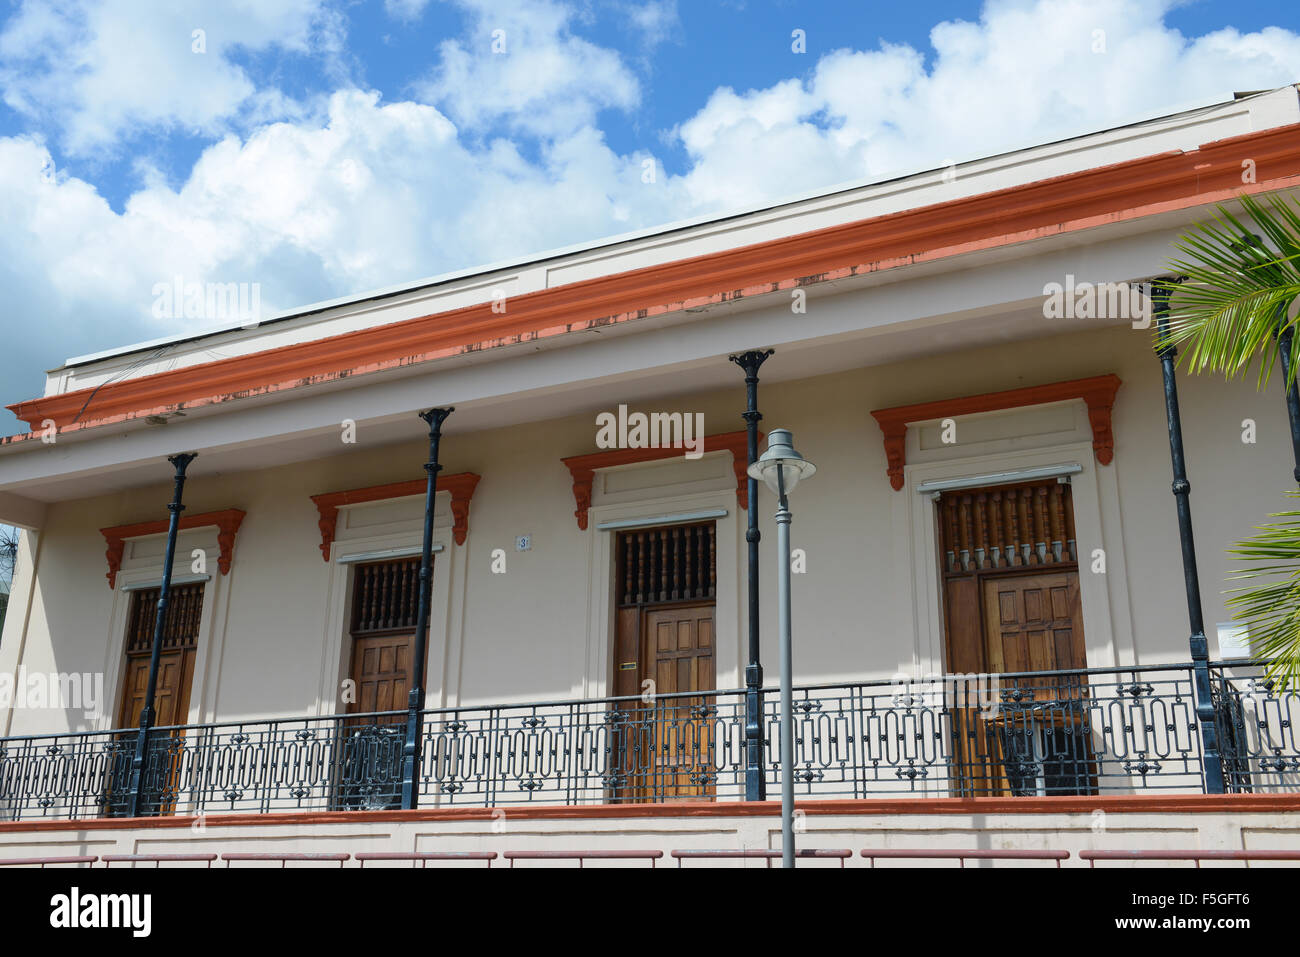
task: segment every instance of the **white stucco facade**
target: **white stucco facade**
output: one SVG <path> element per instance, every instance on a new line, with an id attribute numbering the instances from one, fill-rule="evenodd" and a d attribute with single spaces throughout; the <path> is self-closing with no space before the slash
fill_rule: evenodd
<path id="1" fill-rule="evenodd" d="M 341 505 L 326 552 L 315 496 L 421 479 L 428 444 L 418 410 L 455 404 L 441 442 L 442 473 L 480 475 L 461 524 L 444 490 L 435 516 L 426 708 L 448 708 L 605 697 L 615 693 L 615 534 L 608 527 L 708 514 L 715 523 L 716 591 L 712 629 L 716 689 L 741 688 L 747 657 L 746 522 L 730 451 L 638 462 L 596 471 L 585 529 L 575 515 L 574 477 L 562 459 L 597 452 L 597 416 L 619 409 L 702 416 L 706 436 L 743 430 L 744 379 L 727 355 L 750 348 L 776 348 L 761 370 L 762 428 L 787 427 L 819 472 L 793 496 L 794 542 L 804 560 L 793 580 L 794 682 L 804 685 L 941 674 L 947 663 L 939 523 L 923 484 L 1053 467 L 1070 476 L 1087 668 L 1147 666 L 1189 661 L 1188 622 L 1161 373 L 1149 328 L 1125 320 L 1045 317 L 1044 289 L 1071 280 L 1136 285 L 1166 274 L 1179 230 L 1212 208 L 1212 198 L 1176 205 L 1157 196 L 1141 215 L 1099 213 L 1076 227 L 967 243 L 900 262 L 781 285 L 660 310 L 624 322 L 532 335 L 423 362 L 300 381 L 292 388 L 226 394 L 220 401 L 58 427 L 51 442 L 34 435 L 0 445 L 0 519 L 26 528 L 0 647 L 0 677 L 14 684 L 25 674 L 101 674 L 105 698 L 98 711 L 28 703 L 0 710 L 0 737 L 113 730 L 123 697 L 126 622 L 134 591 L 162 578 L 163 534 L 126 535 L 119 561 L 106 553 L 105 529 L 165 519 L 171 485 L 167 454 L 198 450 L 185 491 L 186 515 L 237 509 L 244 514 L 225 570 L 217 527 L 182 530 L 173 574 L 204 583 L 186 725 L 340 714 L 347 707 L 351 567 L 363 557 L 408 554 L 420 544 L 425 509 L 420 493 Z M 242 359 L 489 301 L 502 289 L 506 302 L 584 281 L 690 270 L 694 257 L 770 243 L 822 242 L 829 229 L 924 207 L 920 220 L 947 202 L 1161 156 L 1191 154 L 1207 143 L 1300 125 L 1295 88 L 964 165 L 953 179 L 942 170 L 814 197 L 716 222 L 693 224 L 303 311 L 260 326 L 169 343 L 147 364 L 131 351 L 71 361 L 49 375 L 45 397 L 203 368 L 207 358 Z M 1292 465 L 1282 390 L 1180 372 L 1178 382 L 1210 658 L 1238 653 L 1217 647 L 1217 624 L 1231 620 L 1222 594 L 1233 566 L 1225 550 L 1286 504 Z M 1109 375 L 1121 381 L 1108 417 L 1114 457 L 1098 455 L 1097 426 L 1083 400 L 1031 401 L 955 417 L 955 441 L 938 418 L 919 418 L 908 427 L 901 488 L 893 487 L 877 410 Z M 760 485 L 763 660 L 775 680 L 775 500 Z"/>
<path id="2" fill-rule="evenodd" d="M 1083 468 L 1072 480 L 1081 556 L 1104 548 L 1106 572 L 1080 574 L 1090 667 L 1187 661 L 1187 624 L 1159 366 L 1144 330 L 1101 328 L 760 386 L 764 423 L 790 428 L 819 474 L 794 496 L 794 544 L 807 552 L 806 573 L 794 576 L 795 678 L 810 683 L 942 672 L 942 627 L 931 502 L 914 488 L 922 480 L 1069 462 Z M 446 437 L 442 457 L 446 472 L 473 471 L 483 476 L 471 502 L 467 541 L 455 544 L 446 505 L 437 522 L 428 701 L 430 707 L 598 696 L 609 694 L 611 628 L 611 554 L 603 521 L 718 509 L 718 685 L 728 689 L 743 685 L 745 519 L 726 452 L 629 466 L 614 471 L 619 487 L 595 490 L 589 528 L 576 527 L 571 477 L 560 457 L 593 451 L 597 406 L 589 414 Z M 363 439 L 327 458 L 189 482 L 186 512 L 244 509 L 229 575 L 217 572 L 215 528 L 182 533 L 176 575 L 189 574 L 193 548 L 205 548 L 211 569 L 189 718 L 191 723 L 336 712 L 345 640 L 342 598 L 348 554 L 419 545 L 424 501 L 419 496 L 345 508 L 330 563 L 322 561 L 313 494 L 418 478 L 426 451 L 420 421 L 412 417 L 411 442 L 370 448 Z M 127 588 L 160 578 L 163 535 L 130 542 L 115 589 L 107 587 L 102 528 L 166 515 L 170 471 L 164 462 L 159 482 L 148 489 L 49 505 L 42 529 L 27 538 L 0 653 L 6 671 L 104 672 L 108 689 L 119 682 Z M 1284 503 L 1289 464 L 1285 411 L 1280 392 L 1202 378 L 1180 381 L 1194 519 L 1207 622 L 1228 622 L 1222 592 L 1232 564 L 1224 550 Z M 1123 381 L 1113 408 L 1114 461 L 1105 467 L 1095 460 L 1083 401 L 976 416 L 958 424 L 959 442 L 909 458 L 905 488 L 890 487 L 881 433 L 868 411 L 938 394 L 977 394 L 1021 385 L 1029 368 L 1044 383 L 1114 372 Z M 702 413 L 709 434 L 742 427 L 743 392 L 732 382 L 714 392 L 672 397 L 655 409 Z M 95 725 L 59 711 L 14 709 L 5 716 L 8 735 L 111 727 L 111 713 Z M 764 620 L 774 619 L 774 501 L 762 487 Z M 1244 419 L 1256 421 L 1258 442 L 1242 443 Z M 506 551 L 506 574 L 492 573 L 494 549 Z M 775 656 L 774 635 L 764 630 L 764 656 Z M 734 367 L 719 363 L 719 379 L 736 379 Z M 531 536 L 531 550 L 515 552 L 519 535 Z"/>

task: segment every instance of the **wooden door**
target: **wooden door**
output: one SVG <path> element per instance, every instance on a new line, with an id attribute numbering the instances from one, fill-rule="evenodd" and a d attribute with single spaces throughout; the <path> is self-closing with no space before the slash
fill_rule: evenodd
<path id="1" fill-rule="evenodd" d="M 1002 675 L 1087 668 L 1070 486 L 1052 481 L 944 493 L 938 507 L 943 570 L 947 665 L 950 674 Z M 1087 685 L 1083 676 L 1033 675 L 997 679 L 998 700 L 991 701 L 992 679 L 982 680 L 984 701 L 971 700 L 970 695 L 951 703 L 954 790 L 962 794 L 989 795 L 1028 793 L 1032 787 L 1055 793 L 1091 793 L 1093 760 L 1081 729 Z"/>
<path id="2" fill-rule="evenodd" d="M 205 585 L 199 584 L 173 586 L 170 592 L 167 616 L 161 642 L 161 652 L 155 700 L 155 726 L 184 724 L 188 721 L 190 696 Z M 155 588 L 134 591 L 129 612 L 125 645 L 125 676 L 119 708 L 117 727 L 127 729 L 138 727 L 145 696 L 160 590 Z"/>
<path id="3" fill-rule="evenodd" d="M 420 558 L 407 558 L 394 561 L 360 564 L 355 569 L 351 626 L 352 649 L 349 676 L 355 684 L 355 694 L 348 704 L 349 713 L 368 713 L 406 710 L 412 681 L 416 622 L 418 611 Z"/>
<path id="4" fill-rule="evenodd" d="M 1081 669 L 1087 666 L 1083 639 L 1078 574 L 1076 570 L 1043 574 L 988 578 L 983 583 L 984 633 L 988 670 L 995 673 Z"/>
<path id="5" fill-rule="evenodd" d="M 354 570 L 349 677 L 354 683 L 354 694 L 347 704 L 347 713 L 359 716 L 342 722 L 342 738 L 338 752 L 337 806 L 346 809 L 378 809 L 398 806 L 400 796 L 401 756 L 409 698 L 414 672 L 415 628 L 418 611 L 420 558 L 360 564 Z"/>
<path id="6" fill-rule="evenodd" d="M 196 649 L 192 647 L 161 653 L 155 699 L 155 726 L 184 725 L 188 720 L 191 688 L 193 677 Z M 125 686 L 118 727 L 125 728 L 138 727 L 145 700 L 150 659 L 148 654 L 128 656 Z"/>
<path id="7" fill-rule="evenodd" d="M 616 696 L 635 699 L 611 704 L 609 801 L 639 802 L 712 798 L 716 788 L 713 697 L 691 693 L 715 689 L 714 611 L 716 588 L 716 536 L 714 522 L 692 524 L 632 530 L 620 533 L 615 542 L 615 619 L 613 688 Z M 683 692 L 683 698 L 664 697 Z"/>
<path id="8" fill-rule="evenodd" d="M 163 631 L 156 688 L 153 728 L 187 724 L 204 592 L 203 583 L 171 587 L 166 622 Z M 123 685 L 118 711 L 117 728 L 137 729 L 144 708 L 160 588 L 134 591 L 128 618 Z M 171 814 L 176 804 L 184 730 L 157 730 L 152 732 L 146 782 L 149 791 L 141 805 L 151 814 Z M 130 730 L 120 738 L 120 753 L 108 788 L 111 813 L 126 813 L 119 801 L 129 783 L 130 756 L 135 746 L 135 734 Z"/>
<path id="9" fill-rule="evenodd" d="M 1095 777 L 1094 761 L 1086 734 L 1087 678 L 1079 675 L 1046 675 L 1040 679 L 1032 676 L 1009 679 L 1012 693 L 996 715 L 983 718 L 988 750 L 998 770 L 998 788 L 1013 794 L 1062 793 L 1092 793 Z M 1066 671 L 1086 668 L 1077 570 L 1055 573 L 987 579 L 983 584 L 986 658 L 995 673 Z"/>
<path id="10" fill-rule="evenodd" d="M 653 746 L 647 782 L 656 797 L 665 800 L 701 799 L 714 796 L 713 698 L 689 693 L 715 689 L 714 604 L 699 605 L 650 607 L 644 613 L 642 668 L 643 680 L 652 680 Z"/>
<path id="11" fill-rule="evenodd" d="M 415 634 L 391 635 L 359 636 L 353 640 L 353 657 L 350 674 L 356 683 L 356 700 L 348 706 L 351 713 L 368 713 L 406 710 L 408 706 Z"/>

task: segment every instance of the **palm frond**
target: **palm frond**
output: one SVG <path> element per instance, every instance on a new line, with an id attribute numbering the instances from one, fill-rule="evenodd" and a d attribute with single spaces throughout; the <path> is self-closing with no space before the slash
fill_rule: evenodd
<path id="1" fill-rule="evenodd" d="M 1235 620 L 1248 628 L 1253 653 L 1266 661 L 1267 676 L 1283 688 L 1300 686 L 1300 509 L 1269 514 L 1270 523 L 1256 527 L 1256 535 L 1227 550 L 1229 554 L 1246 563 L 1246 567 L 1229 575 L 1229 581 L 1245 581 L 1253 584 L 1230 589 L 1226 603 Z M 1291 490 L 1286 493 L 1290 498 L 1300 498 L 1300 491 Z"/>
<path id="2" fill-rule="evenodd" d="M 1300 297 L 1300 206 L 1276 195 L 1263 201 L 1245 194 L 1239 200 L 1247 215 L 1244 219 L 1221 205 L 1216 216 L 1195 225 L 1174 244 L 1181 255 L 1171 261 L 1170 268 L 1186 278 L 1171 292 L 1168 328 L 1156 333 L 1155 347 L 1177 346 L 1190 372 L 1213 371 L 1235 379 L 1259 361 L 1259 387 L 1266 385 L 1277 360 L 1277 335 L 1298 323 L 1290 308 Z M 1295 380 L 1297 363 L 1292 363 L 1287 384 Z"/>

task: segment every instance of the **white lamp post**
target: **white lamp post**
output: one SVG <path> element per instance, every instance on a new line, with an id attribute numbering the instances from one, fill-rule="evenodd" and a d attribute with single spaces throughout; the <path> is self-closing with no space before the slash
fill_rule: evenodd
<path id="1" fill-rule="evenodd" d="M 788 508 L 787 496 L 802 479 L 812 476 L 816 471 L 816 466 L 802 457 L 793 447 L 790 430 L 774 429 L 768 435 L 766 451 L 748 469 L 749 476 L 761 480 L 777 495 L 778 607 L 781 702 L 781 724 L 780 757 L 782 798 L 783 868 L 793 868 L 795 857 L 793 826 L 793 798 L 794 770 L 790 583 L 791 563 L 789 528 L 792 516 Z"/>

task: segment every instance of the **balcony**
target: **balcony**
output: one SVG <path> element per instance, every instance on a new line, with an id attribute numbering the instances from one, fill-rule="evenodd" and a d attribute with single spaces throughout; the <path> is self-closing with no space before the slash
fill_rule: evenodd
<path id="1" fill-rule="evenodd" d="M 1203 792 L 1206 786 L 1190 665 L 1178 665 L 973 676 L 926 682 L 881 681 L 807 686 L 795 690 L 795 770 L 797 795 L 814 798 L 1033 796 Z M 422 714 L 421 808 L 650 803 L 744 799 L 744 691 L 721 690 L 707 694 L 578 700 L 429 710 Z M 142 785 L 142 804 L 148 815 L 385 809 L 398 807 L 405 712 L 248 721 L 154 728 Z M 125 729 L 0 739 L 0 820 L 23 821 L 126 816 L 135 729 Z M 1274 690 L 1255 666 L 1213 664 L 1211 674 L 1218 739 L 1229 792 L 1300 792 L 1300 694 Z M 768 786 L 776 794 L 777 696 L 769 690 L 765 699 Z"/>

